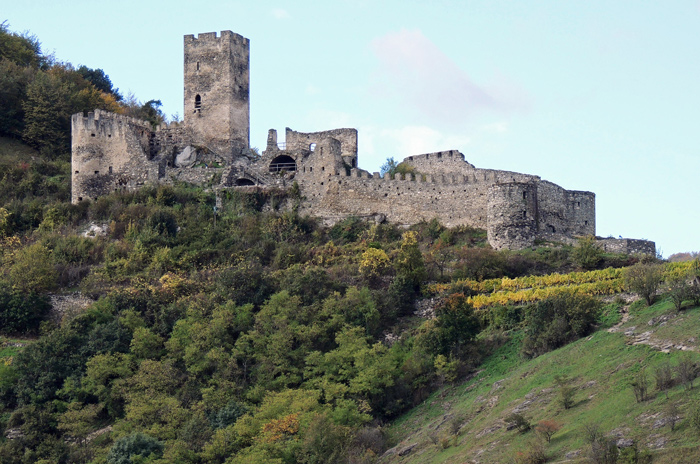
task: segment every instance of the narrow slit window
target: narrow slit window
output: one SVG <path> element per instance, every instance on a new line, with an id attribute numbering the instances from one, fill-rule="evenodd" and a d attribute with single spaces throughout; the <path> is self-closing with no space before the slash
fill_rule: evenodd
<path id="1" fill-rule="evenodd" d="M 196 65 L 196 70 L 199 71 L 200 69 L 200 62 L 197 62 Z"/>
<path id="2" fill-rule="evenodd" d="M 112 175 L 113 169 L 113 167 L 111 166 L 109 166 L 108 170 L 110 175 L 111 173 Z"/>
<path id="3" fill-rule="evenodd" d="M 201 97 L 198 93 L 195 98 L 195 104 L 194 102 L 195 110 L 197 110 L 201 109 L 201 105 L 202 101 Z"/>
<path id="4" fill-rule="evenodd" d="M 527 218 L 527 211 L 524 211 L 522 212 L 523 218 Z"/>
<path id="5" fill-rule="evenodd" d="M 522 195 L 523 199 L 526 199 L 527 197 L 527 196 L 526 192 L 523 192 Z"/>

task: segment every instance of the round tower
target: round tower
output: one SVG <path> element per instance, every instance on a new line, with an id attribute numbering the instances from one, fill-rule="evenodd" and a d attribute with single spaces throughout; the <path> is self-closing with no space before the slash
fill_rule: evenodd
<path id="1" fill-rule="evenodd" d="M 489 188 L 487 200 L 487 233 L 488 241 L 494 249 L 522 249 L 533 245 L 537 234 L 537 187 L 535 183 L 512 182 L 495 184 Z"/>

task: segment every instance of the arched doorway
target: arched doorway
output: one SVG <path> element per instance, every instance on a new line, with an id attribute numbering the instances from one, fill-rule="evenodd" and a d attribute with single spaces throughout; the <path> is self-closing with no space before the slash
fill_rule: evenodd
<path id="1" fill-rule="evenodd" d="M 293 172 L 297 170 L 296 163 L 294 159 L 289 156 L 285 155 L 280 155 L 272 160 L 269 167 L 269 172 L 273 173 L 283 171 L 291 171 Z"/>

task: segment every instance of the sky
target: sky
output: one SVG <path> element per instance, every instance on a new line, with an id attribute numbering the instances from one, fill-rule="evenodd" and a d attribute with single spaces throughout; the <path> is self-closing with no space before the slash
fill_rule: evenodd
<path id="1" fill-rule="evenodd" d="M 303 133 L 351 126 L 359 130 L 359 167 L 374 172 L 389 156 L 398 160 L 417 154 L 457 148 L 477 168 L 500 169 L 538 175 L 565 188 L 596 192 L 597 235 L 654 240 L 663 256 L 700 248 L 700 0 L 637 1 L 561 0 L 500 1 L 412 0 L 189 1 L 132 1 L 33 0 L 3 3 L 0 16 L 13 31 L 29 31 L 38 37 L 45 52 L 53 52 L 57 59 L 104 70 L 123 94 L 132 93 L 140 100 L 161 99 L 166 115 L 183 113 L 183 35 L 230 30 L 250 39 L 251 145 L 264 150 L 268 128 L 277 129 L 281 143 L 286 126 Z"/>

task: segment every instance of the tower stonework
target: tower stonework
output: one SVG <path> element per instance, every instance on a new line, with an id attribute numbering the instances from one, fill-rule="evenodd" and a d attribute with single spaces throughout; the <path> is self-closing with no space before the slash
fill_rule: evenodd
<path id="1" fill-rule="evenodd" d="M 184 38 L 184 119 L 185 125 L 192 129 L 194 144 L 203 146 L 230 161 L 248 149 L 249 143 L 249 39 L 229 31 L 222 31 L 219 37 L 216 33 L 202 33 L 197 36 L 187 34 Z"/>

